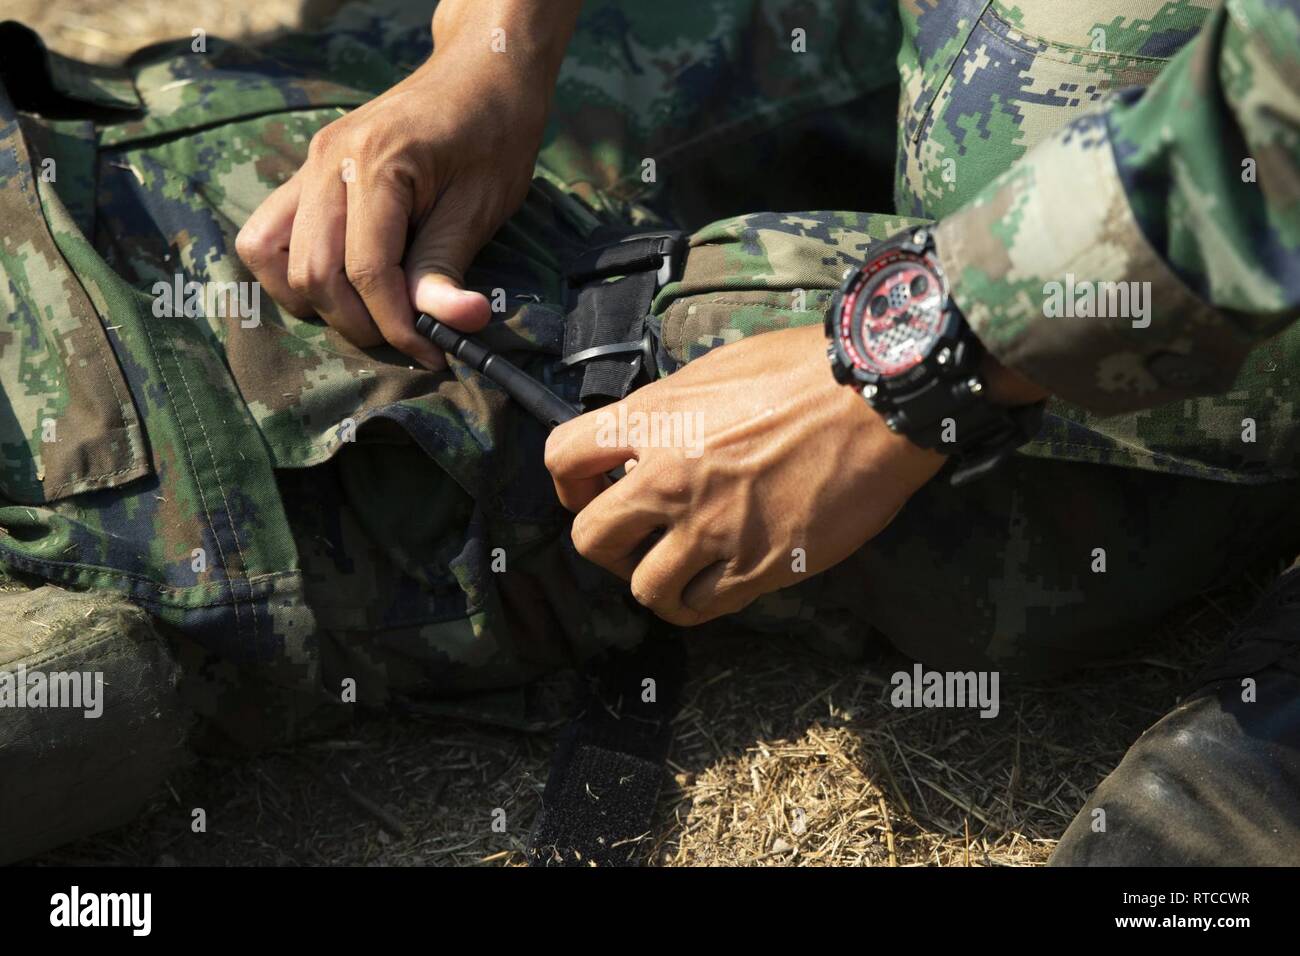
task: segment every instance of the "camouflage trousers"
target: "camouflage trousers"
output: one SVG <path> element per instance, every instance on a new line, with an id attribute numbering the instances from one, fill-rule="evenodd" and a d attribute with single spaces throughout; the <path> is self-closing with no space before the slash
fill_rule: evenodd
<path id="1" fill-rule="evenodd" d="M 180 650 L 194 707 L 251 744 L 298 735 L 341 713 L 339 687 L 353 685 L 359 702 L 383 706 L 397 695 L 449 695 L 511 687 L 645 635 L 650 621 L 618 581 L 576 556 L 540 455 L 545 435 L 495 389 L 461 366 L 434 376 L 381 349 L 361 353 L 319 323 L 294 319 L 264 297 L 256 326 L 229 315 L 157 316 L 158 284 L 249 282 L 232 240 L 245 217 L 301 163 L 314 130 L 388 86 L 428 52 L 427 19 L 370 5 L 348 8 L 323 35 L 290 37 L 254 51 L 211 39 L 202 53 L 185 43 L 146 51 L 114 74 L 55 59 L 25 88 L 0 94 L 0 208 L 7 234 L 0 247 L 13 331 L 48 344 L 56 376 L 24 359 L 0 363 L 15 415 L 6 425 L 0 564 L 14 576 L 123 593 L 152 613 Z M 884 5 L 817 0 L 818 22 L 855 24 L 860 34 L 781 73 L 762 52 L 789 37 L 785 16 L 809 2 L 682 3 L 679 16 L 618 2 L 589 3 L 564 72 L 534 193 L 477 260 L 468 285 L 509 301 L 484 337 L 528 370 L 572 396 L 577 384 L 560 366 L 560 267 L 600 223 L 676 221 L 694 230 L 683 274 L 654 300 L 664 373 L 740 337 L 821 321 L 839 277 L 878 240 L 918 220 L 859 212 L 742 212 L 754 208 L 886 208 L 892 184 L 897 31 Z M 1244 448 L 1233 398 L 1106 420 L 1053 404 L 1043 434 L 999 473 L 960 491 L 936 482 L 921 490 L 887 530 L 842 564 L 716 625 L 848 641 L 873 629 L 927 664 L 1041 676 L 1133 647 L 1168 609 L 1234 572 L 1246 553 L 1286 554 L 1300 546 L 1292 406 L 1283 397 L 1300 360 L 1294 341 L 1280 340 L 1260 360 L 1280 395 L 1274 419 L 1257 423 L 1266 440 Z M 77 413 L 80 385 L 124 396 L 120 422 Z M 80 454 L 58 457 L 40 445 L 41 428 L 51 407 Z M 58 343 L 75 332 L 104 364 L 99 382 Z M 8 33 L 0 40 L 32 60 L 31 37 Z M 70 173 L 46 182 L 38 173 L 48 158 Z"/>

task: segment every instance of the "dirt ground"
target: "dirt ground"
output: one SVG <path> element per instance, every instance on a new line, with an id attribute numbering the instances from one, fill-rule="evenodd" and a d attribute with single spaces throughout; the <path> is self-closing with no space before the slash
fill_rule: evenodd
<path id="1" fill-rule="evenodd" d="M 1125 660 L 1063 680 L 1003 689 L 1001 719 L 983 721 L 971 712 L 897 710 L 887 705 L 888 677 L 902 662 L 885 654 L 866 661 L 838 661 L 786 640 L 736 634 L 692 642 L 690 672 L 660 816 L 651 834 L 654 862 L 671 865 L 1042 865 L 1078 807 L 1136 737 L 1174 702 L 1180 687 L 1221 642 L 1228 628 L 1266 581 L 1266 569 L 1249 584 L 1205 595 L 1154 632 L 1152 643 Z M 517 865 L 543 788 L 554 739 L 434 719 L 368 717 L 337 738 L 250 759 L 208 760 L 176 776 L 151 810 L 132 825 L 46 855 L 43 863 Z M 291 28 L 340 4 L 283 0 L 211 4 L 185 0 L 5 0 L 3 15 L 32 25 L 61 53 L 99 61 L 118 59 L 139 46 L 202 26 L 214 35 L 241 36 Z M 207 810 L 208 833 L 190 832 L 193 807 Z M 495 808 L 506 810 L 508 833 L 495 833 L 489 824 Z"/>

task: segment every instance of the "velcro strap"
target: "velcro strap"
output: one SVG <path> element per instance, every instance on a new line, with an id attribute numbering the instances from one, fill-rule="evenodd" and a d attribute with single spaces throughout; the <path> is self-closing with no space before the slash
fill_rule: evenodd
<path id="1" fill-rule="evenodd" d="M 556 765 L 564 769 L 546 789 L 546 806 L 529 848 L 532 866 L 621 866 L 635 865 L 655 809 L 664 768 L 660 763 L 581 742 L 569 741 L 567 753 L 556 754 Z"/>
<path id="2" fill-rule="evenodd" d="M 556 752 L 527 851 L 532 866 L 626 866 L 641 863 L 665 770 L 674 717 L 685 672 L 685 648 L 678 634 L 658 633 L 631 651 L 612 651 L 596 673 L 592 696 L 578 718 L 565 729 Z M 652 685 L 653 699 L 646 699 Z"/>

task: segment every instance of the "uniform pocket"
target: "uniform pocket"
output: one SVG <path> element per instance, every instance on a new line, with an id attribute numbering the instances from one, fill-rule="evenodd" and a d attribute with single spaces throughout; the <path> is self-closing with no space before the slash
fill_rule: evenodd
<path id="1" fill-rule="evenodd" d="M 1177 37 L 1191 38 L 1195 31 L 1169 32 L 1164 43 L 1142 47 L 1136 38 L 1146 34 L 1120 29 L 1129 20 L 1116 5 L 1114 23 L 1097 34 L 1084 20 L 1105 21 L 1105 9 L 1056 15 L 1058 29 L 1075 43 L 1032 35 L 1007 18 L 1012 12 L 999 3 L 959 0 L 922 13 L 911 26 L 912 49 L 899 60 L 905 82 L 900 114 L 906 135 L 901 144 L 895 202 L 900 212 L 939 219 L 956 210 L 1035 145 L 1083 113 L 1100 105 L 1108 94 L 1120 88 L 1150 85 L 1168 60 L 1131 51 L 1144 48 L 1173 53 Z M 1053 22 L 1046 13 L 1030 18 L 1016 10 L 1018 21 Z M 1024 4 L 1035 14 L 1043 4 Z"/>
<path id="2" fill-rule="evenodd" d="M 1161 60 L 1170 58 L 1196 35 L 1216 6 L 1218 0 L 1186 0 L 1172 4 L 1167 0 L 1105 0 L 1088 3 L 1062 3 L 1057 0 L 993 0 L 987 12 L 1025 39 L 1067 55 L 1111 55 L 1136 60 Z"/>

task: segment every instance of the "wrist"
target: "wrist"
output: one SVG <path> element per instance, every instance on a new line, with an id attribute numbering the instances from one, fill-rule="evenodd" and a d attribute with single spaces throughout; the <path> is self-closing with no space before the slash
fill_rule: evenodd
<path id="1" fill-rule="evenodd" d="M 554 81 L 575 27 L 582 0 L 444 0 L 438 5 L 432 20 L 434 51 L 478 46 L 499 58 L 503 65 L 527 71 L 532 83 L 546 82 L 548 88 Z"/>
<path id="2" fill-rule="evenodd" d="M 952 297 L 946 275 L 939 263 L 933 232 L 924 226 L 904 231 L 877 245 L 863 265 L 848 273 L 833 299 L 826 323 L 832 373 L 841 384 L 853 387 L 882 418 L 888 428 L 920 446 L 954 456 L 958 464 L 948 479 L 957 486 L 988 473 L 1038 432 L 1044 411 L 1040 402 L 1048 393 L 996 361 L 979 341 Z"/>

